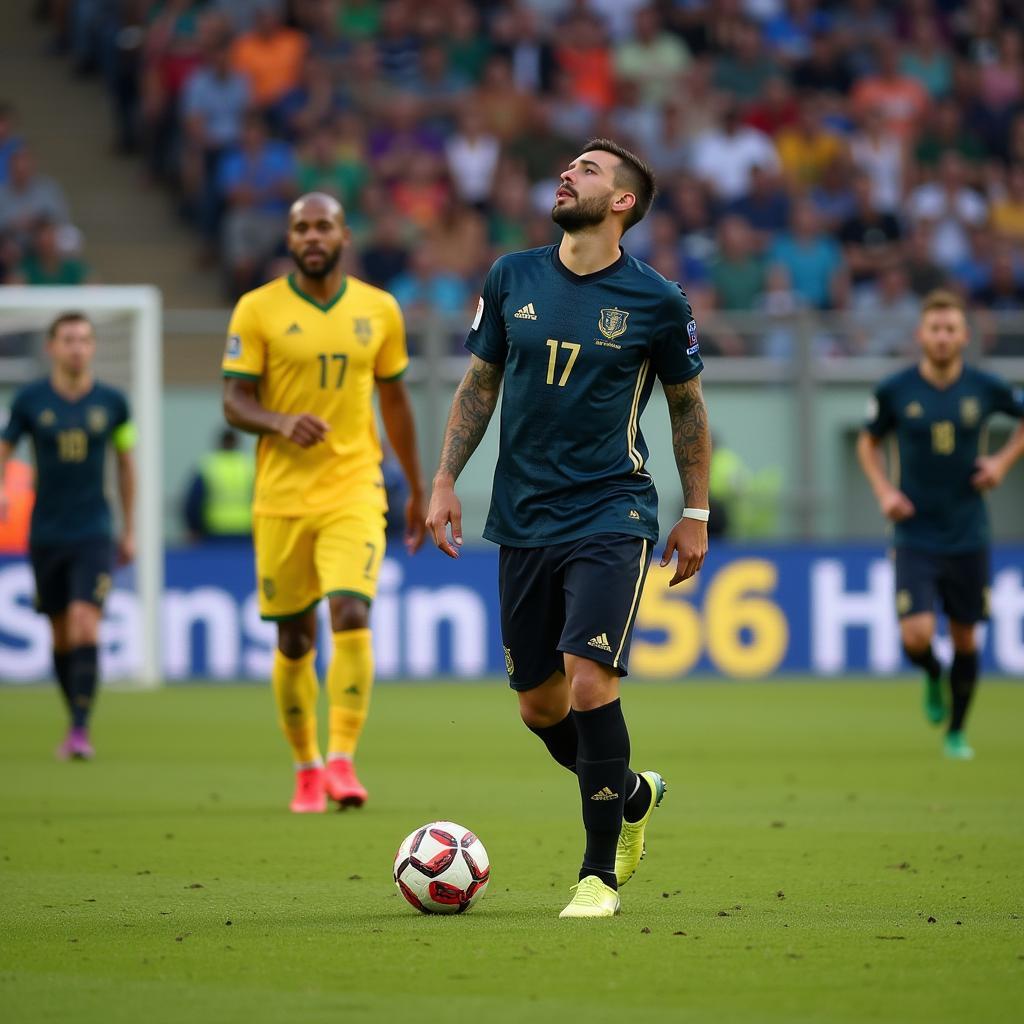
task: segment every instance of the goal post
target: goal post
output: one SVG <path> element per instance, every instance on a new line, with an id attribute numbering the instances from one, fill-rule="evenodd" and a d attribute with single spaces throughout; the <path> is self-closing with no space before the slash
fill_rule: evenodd
<path id="1" fill-rule="evenodd" d="M 94 322 L 97 338 L 96 374 L 99 379 L 125 390 L 129 396 L 132 418 L 137 427 L 136 550 L 135 582 L 140 612 L 141 639 L 138 668 L 131 676 L 141 688 L 157 687 L 161 681 L 160 609 L 164 582 L 162 371 L 162 297 L 157 287 L 146 285 L 117 286 L 85 285 L 81 286 L 0 286 L 0 383 L 15 386 L 27 376 L 38 376 L 45 372 L 41 340 L 49 322 L 63 311 L 81 311 Z"/>

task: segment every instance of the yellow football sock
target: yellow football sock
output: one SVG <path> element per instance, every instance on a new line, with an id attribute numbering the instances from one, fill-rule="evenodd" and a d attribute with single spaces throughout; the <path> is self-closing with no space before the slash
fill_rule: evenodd
<path id="1" fill-rule="evenodd" d="M 333 633 L 333 655 L 327 676 L 327 686 L 330 703 L 330 717 L 328 757 L 337 756 L 351 757 L 354 753 L 367 716 L 373 682 L 373 654 L 370 629 L 358 629 Z"/>
<path id="2" fill-rule="evenodd" d="M 275 650 L 272 671 L 272 682 L 277 704 L 279 723 L 284 734 L 293 751 L 296 764 L 304 766 L 322 763 L 317 737 L 316 709 L 318 694 L 318 683 L 315 668 L 315 648 L 299 659 L 286 658 L 279 650 Z"/>

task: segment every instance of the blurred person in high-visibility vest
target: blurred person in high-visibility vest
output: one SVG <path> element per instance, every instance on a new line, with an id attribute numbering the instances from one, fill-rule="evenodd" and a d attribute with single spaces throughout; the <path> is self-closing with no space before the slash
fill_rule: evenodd
<path id="1" fill-rule="evenodd" d="M 236 540 L 247 539 L 251 536 L 252 522 L 252 503 L 255 468 L 252 456 L 239 448 L 239 438 L 235 431 L 226 428 L 219 436 L 217 448 L 202 459 L 187 491 L 184 508 L 184 514 L 190 535 L 194 540 Z"/>
<path id="2" fill-rule="evenodd" d="M 31 466 L 18 460 L 10 459 L 7 464 L 0 489 L 0 555 L 23 555 L 27 553 L 31 515 L 35 499 L 34 474 Z"/>

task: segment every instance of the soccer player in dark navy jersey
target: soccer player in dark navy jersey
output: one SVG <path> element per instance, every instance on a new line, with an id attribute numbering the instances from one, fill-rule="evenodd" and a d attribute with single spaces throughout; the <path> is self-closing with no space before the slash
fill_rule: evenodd
<path id="1" fill-rule="evenodd" d="M 643 853 L 645 826 L 665 791 L 657 772 L 634 773 L 629 767 L 630 743 L 619 699 L 620 677 L 625 676 L 634 621 L 658 528 L 656 490 L 646 467 L 648 451 L 639 422 L 658 377 L 668 398 L 674 451 L 688 508 L 669 535 L 661 564 L 678 557 L 673 585 L 699 571 L 707 551 L 709 432 L 699 378 L 702 367 L 690 304 L 679 287 L 621 250 L 620 239 L 650 208 L 655 189 L 652 172 L 638 157 L 609 140 L 594 139 L 561 175 L 551 216 L 564 232 L 561 244 L 503 256 L 491 267 L 467 342 L 471 364 L 454 398 L 426 522 L 439 548 L 454 558 L 462 541 L 461 508 L 454 483 L 485 432 L 503 386 L 499 453 L 484 536 L 500 545 L 499 584 L 505 663 L 524 723 L 543 740 L 554 759 L 578 776 L 587 839 L 580 879 L 562 917 L 604 917 L 619 912 L 618 888 L 634 874 Z"/>
<path id="2" fill-rule="evenodd" d="M 65 313 L 56 318 L 48 331 L 47 348 L 52 366 L 51 376 L 26 385 L 15 396 L 0 444 L 0 484 L 7 461 L 21 437 L 30 437 L 35 455 L 37 490 L 30 531 L 30 555 L 36 582 L 37 606 L 51 621 L 55 671 L 70 717 L 70 729 L 57 754 L 63 758 L 88 759 L 94 754 L 87 730 L 98 680 L 97 646 L 103 602 L 109 590 L 114 559 L 124 564 L 133 558 L 134 434 L 124 394 L 94 379 L 91 367 L 96 342 L 90 321 L 81 313 Z M 115 554 L 111 511 L 104 493 L 104 473 L 108 444 L 116 450 L 122 526 Z"/>
<path id="3" fill-rule="evenodd" d="M 964 725 L 978 677 L 975 625 L 988 617 L 989 529 L 983 492 L 998 485 L 1024 449 L 1024 421 L 1004 446 L 992 456 L 979 454 L 986 421 L 997 412 L 1024 419 L 1024 393 L 995 376 L 964 364 L 963 352 L 969 338 L 963 307 L 957 296 L 940 290 L 926 297 L 917 335 L 923 353 L 919 363 L 883 381 L 874 393 L 868 421 L 858 440 L 858 459 L 876 495 L 883 515 L 894 524 L 896 605 L 906 657 L 925 672 L 925 713 L 935 725 L 949 720 L 943 748 L 950 758 L 969 759 L 974 755 L 964 736 Z M 951 706 L 947 708 L 942 689 L 941 668 L 932 647 L 938 605 L 949 619 L 954 655 L 950 671 Z M 890 434 L 896 436 L 900 483 L 890 482 L 881 443 Z"/>

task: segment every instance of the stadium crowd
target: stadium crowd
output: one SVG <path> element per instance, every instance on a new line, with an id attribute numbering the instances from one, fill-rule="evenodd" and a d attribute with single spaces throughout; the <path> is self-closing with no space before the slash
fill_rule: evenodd
<path id="1" fill-rule="evenodd" d="M 825 352 L 904 354 L 922 295 L 940 284 L 955 286 L 978 311 L 1024 311 L 1024 50 L 1019 5 L 991 0 L 853 0 L 831 3 L 796 0 L 513 0 L 494 2 L 447 0 L 62 0 L 49 4 L 58 41 L 82 72 L 99 71 L 109 85 L 119 147 L 142 154 L 148 173 L 168 186 L 202 238 L 206 258 L 222 267 L 231 295 L 282 271 L 282 215 L 298 192 L 320 188 L 342 198 L 355 239 L 352 271 L 394 292 L 409 315 L 426 309 L 462 315 L 473 308 L 484 271 L 499 252 L 547 243 L 554 235 L 549 214 L 559 172 L 588 136 L 605 134 L 636 148 L 655 168 L 662 188 L 653 214 L 627 237 L 629 251 L 685 286 L 699 321 L 718 310 L 782 319 L 800 309 L 843 311 L 852 328 L 820 343 Z M 18 158 L 7 158 L 0 115 L 0 226 L 6 246 L 22 245 L 29 261 L 45 251 L 50 212 L 33 226 L 10 216 Z M 727 355 L 752 351 L 746 335 L 718 329 L 705 336 L 705 349 Z M 989 352 L 1024 353 L 1020 331 L 986 332 Z M 762 340 L 768 353 L 787 354 L 792 337 L 769 329 Z"/>

